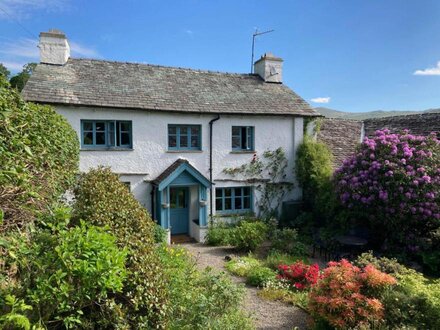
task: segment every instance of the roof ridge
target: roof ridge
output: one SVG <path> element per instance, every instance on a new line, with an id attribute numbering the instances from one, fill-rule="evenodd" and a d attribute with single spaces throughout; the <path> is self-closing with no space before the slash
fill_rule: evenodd
<path id="1" fill-rule="evenodd" d="M 197 69 L 186 67 L 179 67 L 162 65 L 145 63 L 139 62 L 133 62 L 121 61 L 101 59 L 85 58 L 74 58 L 70 57 L 68 61 L 74 60 L 75 61 L 84 61 L 103 62 L 108 63 L 123 64 L 143 66 L 149 67 L 162 68 L 180 70 L 190 71 L 203 73 L 207 73 L 225 75 L 237 76 L 248 77 L 259 77 L 259 74 L 245 73 L 240 73 L 220 71 L 204 69 Z"/>

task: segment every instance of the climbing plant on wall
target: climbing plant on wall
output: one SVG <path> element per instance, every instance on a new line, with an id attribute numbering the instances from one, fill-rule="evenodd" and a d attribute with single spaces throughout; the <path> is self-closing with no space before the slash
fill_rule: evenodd
<path id="1" fill-rule="evenodd" d="M 246 163 L 238 167 L 224 169 L 222 172 L 234 178 L 241 179 L 245 182 L 253 183 L 257 183 L 256 189 L 260 193 L 256 201 L 259 211 L 258 215 L 267 218 L 275 216 L 278 217 L 279 209 L 284 197 L 294 186 L 292 182 L 286 182 L 286 171 L 288 163 L 284 150 L 281 148 L 274 150 L 267 150 L 263 153 L 261 158 L 255 153 L 250 163 Z"/>

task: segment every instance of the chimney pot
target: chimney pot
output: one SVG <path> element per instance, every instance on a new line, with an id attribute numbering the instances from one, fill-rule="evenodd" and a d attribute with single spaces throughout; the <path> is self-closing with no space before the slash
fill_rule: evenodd
<path id="1" fill-rule="evenodd" d="M 270 52 L 267 52 L 258 60 L 254 63 L 254 72 L 260 76 L 265 82 L 272 83 L 282 83 L 282 66 L 283 60 Z"/>
<path id="2" fill-rule="evenodd" d="M 61 31 L 56 29 L 51 29 L 47 32 L 41 32 L 40 35 L 39 47 L 40 51 L 40 63 L 50 64 L 57 65 L 64 65 L 70 57 L 70 47 L 65 34 Z"/>

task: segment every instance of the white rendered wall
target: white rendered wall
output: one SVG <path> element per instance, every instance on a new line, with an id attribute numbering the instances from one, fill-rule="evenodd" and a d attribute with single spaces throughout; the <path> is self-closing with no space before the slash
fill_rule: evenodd
<path id="1" fill-rule="evenodd" d="M 56 106 L 57 111 L 65 117 L 80 136 L 80 123 L 81 119 L 100 120 L 131 120 L 133 132 L 133 150 L 121 151 L 112 151 L 80 150 L 80 170 L 84 171 L 101 165 L 110 167 L 115 172 L 121 174 L 121 181 L 130 181 L 133 194 L 145 207 L 151 211 L 151 185 L 147 183 L 154 179 L 178 158 L 185 158 L 205 176 L 209 179 L 209 122 L 216 115 L 174 113 L 80 107 Z M 261 156 L 265 150 L 274 150 L 280 146 L 285 151 L 288 162 L 286 181 L 295 181 L 294 174 L 294 166 L 296 150 L 303 137 L 303 118 L 290 116 L 226 115 L 221 115 L 220 119 L 214 123 L 213 146 L 213 175 L 215 187 L 241 186 L 249 185 L 242 182 L 222 181 L 231 177 L 222 173 L 224 168 L 237 167 L 252 160 L 253 153 L 236 153 L 232 152 L 231 142 L 232 126 L 255 126 L 255 147 L 257 155 Z M 202 126 L 202 151 L 184 152 L 167 151 L 168 141 L 168 124 L 193 124 Z M 295 188 L 284 200 L 297 199 L 301 197 L 301 189 Z"/>

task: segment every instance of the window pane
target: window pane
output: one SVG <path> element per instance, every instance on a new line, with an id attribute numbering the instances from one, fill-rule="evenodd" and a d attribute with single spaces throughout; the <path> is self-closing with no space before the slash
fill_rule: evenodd
<path id="1" fill-rule="evenodd" d="M 235 196 L 241 196 L 242 194 L 242 188 L 235 188 Z"/>
<path id="2" fill-rule="evenodd" d="M 253 145 L 253 127 L 248 127 L 248 138 L 247 145 L 248 149 L 252 149 L 254 148 Z"/>
<path id="3" fill-rule="evenodd" d="M 187 135 L 182 135 L 181 133 L 180 138 L 180 148 L 187 148 L 188 146 L 188 139 Z"/>
<path id="4" fill-rule="evenodd" d="M 242 198 L 240 197 L 236 197 L 235 200 L 235 209 L 237 210 L 241 210 L 242 208 Z"/>
<path id="5" fill-rule="evenodd" d="M 227 210 L 231 210 L 232 208 L 232 199 L 230 197 L 228 198 L 229 197 L 225 198 L 225 205 L 224 209 Z"/>
<path id="6" fill-rule="evenodd" d="M 232 139 L 232 148 L 235 149 L 240 149 L 241 147 L 240 141 L 240 137 L 237 137 L 233 136 Z"/>
<path id="7" fill-rule="evenodd" d="M 221 211 L 222 209 L 222 199 L 220 198 L 216 198 L 216 210 Z"/>
<path id="8" fill-rule="evenodd" d="M 198 136 L 199 134 L 199 127 L 195 126 L 191 127 L 191 135 L 195 135 Z"/>
<path id="9" fill-rule="evenodd" d="M 224 196 L 229 197 L 231 196 L 232 189 L 230 188 L 225 188 L 224 191 Z"/>
<path id="10" fill-rule="evenodd" d="M 243 198 L 244 206 L 243 204 L 243 209 L 250 209 L 250 196 L 249 197 L 245 197 Z"/>
<path id="11" fill-rule="evenodd" d="M 176 133 L 176 126 L 169 126 L 168 129 L 168 134 L 172 134 L 175 135 Z"/>
<path id="12" fill-rule="evenodd" d="M 83 130 L 86 131 L 92 131 L 93 129 L 93 123 L 91 122 L 83 122 Z"/>
<path id="13" fill-rule="evenodd" d="M 130 134 L 128 133 L 121 133 L 121 145 L 130 145 Z"/>
<path id="14" fill-rule="evenodd" d="M 249 196 L 250 194 L 250 187 L 244 187 L 242 188 L 243 190 L 243 195 L 245 196 Z"/>
<path id="15" fill-rule="evenodd" d="M 83 134 L 83 144 L 86 145 L 93 145 L 93 134 L 92 132 L 88 132 Z"/>
<path id="16" fill-rule="evenodd" d="M 188 128 L 186 127 L 180 127 L 180 135 L 187 135 L 188 133 Z"/>
<path id="17" fill-rule="evenodd" d="M 199 137 L 197 136 L 193 136 L 192 134 L 191 139 L 191 147 L 195 148 L 199 147 Z"/>
<path id="18" fill-rule="evenodd" d="M 176 147 L 176 136 L 169 136 L 169 147 Z"/>
<path id="19" fill-rule="evenodd" d="M 105 145 L 105 133 L 103 132 L 97 132 L 96 135 L 96 145 Z"/>
<path id="20" fill-rule="evenodd" d="M 170 208 L 176 208 L 177 204 L 176 205 L 177 198 L 176 191 L 174 189 L 170 189 Z"/>
<path id="21" fill-rule="evenodd" d="M 109 132 L 108 135 L 109 146 L 114 146 L 116 145 L 115 136 L 115 126 L 114 122 L 110 122 L 108 125 Z"/>
<path id="22" fill-rule="evenodd" d="M 126 131 L 126 132 L 130 131 L 130 126 L 131 126 L 129 122 L 120 122 L 120 127 L 121 131 Z"/>
<path id="23" fill-rule="evenodd" d="M 235 136 L 239 136 L 240 134 L 240 127 L 238 126 L 233 126 L 232 129 L 232 135 Z"/>
<path id="24" fill-rule="evenodd" d="M 216 198 L 222 197 L 223 195 L 223 189 L 221 188 L 216 188 L 215 192 L 216 194 Z"/>
<path id="25" fill-rule="evenodd" d="M 177 195 L 177 207 L 180 208 L 185 208 L 186 206 L 186 197 L 185 190 L 181 189 L 179 189 Z"/>
<path id="26" fill-rule="evenodd" d="M 105 122 L 96 122 L 96 131 L 105 131 Z"/>
<path id="27" fill-rule="evenodd" d="M 242 149 L 246 149 L 248 148 L 247 141 L 247 133 L 246 135 L 247 130 L 246 127 L 242 127 L 241 142 L 241 147 Z"/>

